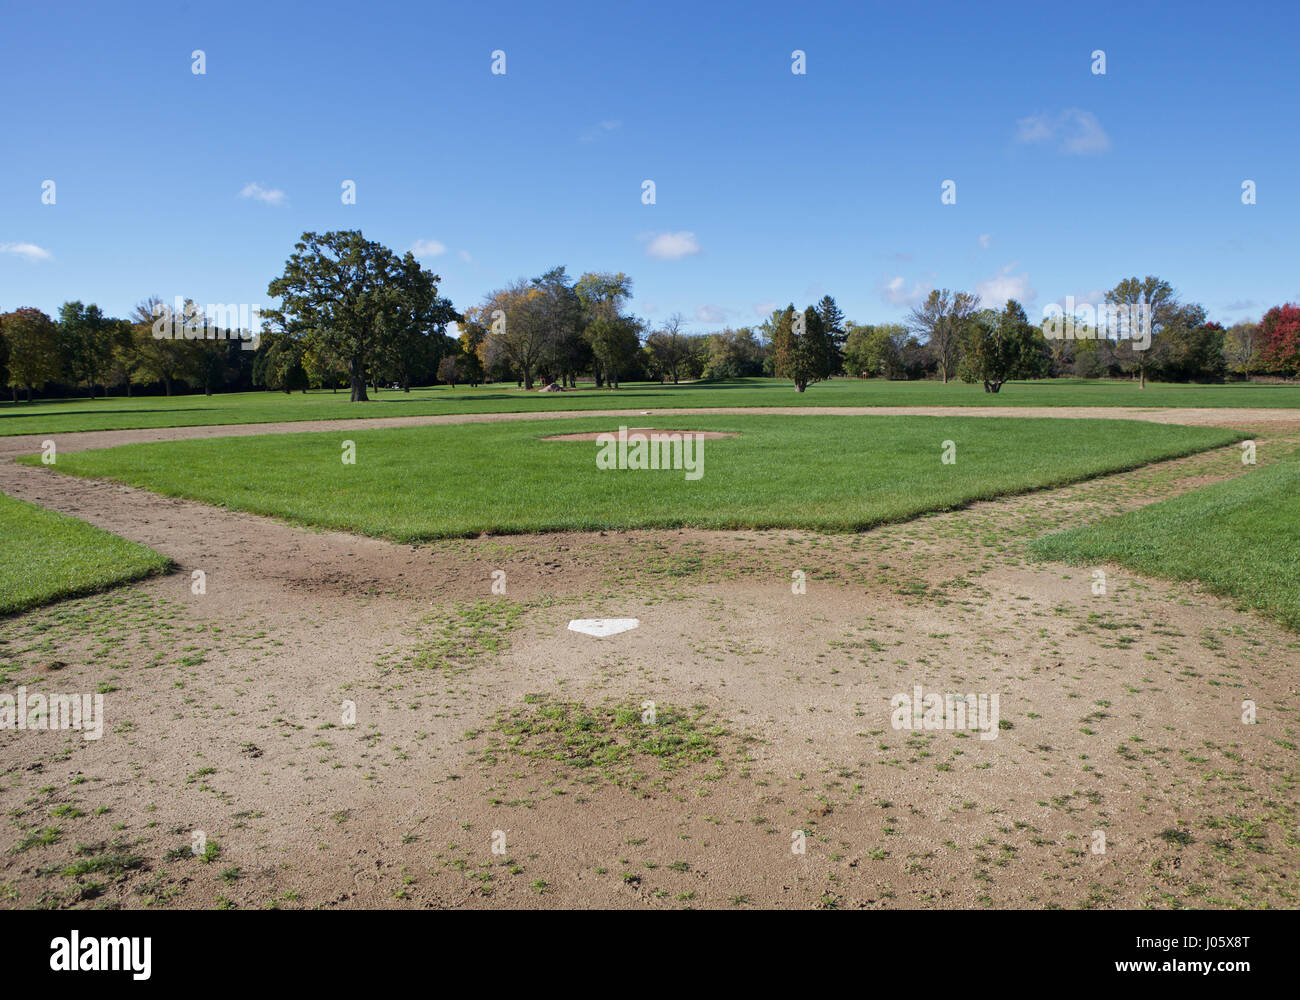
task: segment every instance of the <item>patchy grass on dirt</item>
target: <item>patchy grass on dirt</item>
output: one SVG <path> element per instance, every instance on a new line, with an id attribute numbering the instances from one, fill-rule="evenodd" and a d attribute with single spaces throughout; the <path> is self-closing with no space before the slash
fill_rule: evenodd
<path id="1" fill-rule="evenodd" d="M 649 528 L 798 528 L 826 531 L 858 530 L 991 498 L 1060 485 L 1222 445 L 1245 436 L 1231 430 L 1106 420 L 741 415 L 656 420 L 663 427 L 740 433 L 735 439 L 703 441 L 702 478 L 687 480 L 687 470 L 598 469 L 598 445 L 590 442 L 541 442 L 550 433 L 611 429 L 610 419 L 444 426 L 176 441 L 61 454 L 58 471 L 107 478 L 165 493 L 311 525 L 409 542 L 492 533 Z M 355 464 L 343 464 L 347 441 L 355 443 Z M 953 463 L 944 463 L 945 442 L 952 442 Z"/>
<path id="2" fill-rule="evenodd" d="M 634 787 L 647 778 L 643 770 L 648 762 L 656 759 L 662 771 L 674 771 L 719 757 L 719 741 L 727 732 L 720 726 L 706 722 L 704 709 L 688 710 L 669 705 L 608 704 L 591 708 L 580 702 L 558 701 L 544 695 L 528 695 L 526 707 L 499 715 L 492 728 L 492 738 L 478 759 L 490 763 L 516 755 L 534 759 L 553 760 L 582 770 L 593 769 L 612 784 Z"/>
<path id="3" fill-rule="evenodd" d="M 67 597 L 83 595 L 170 569 L 171 560 L 147 548 L 104 531 L 82 521 L 0 494 L 0 608 L 0 614 L 14 613 Z"/>
<path id="4" fill-rule="evenodd" d="M 425 623 L 426 628 L 420 632 L 423 641 L 412 655 L 410 662 L 415 668 L 439 671 L 448 678 L 469 670 L 480 656 L 497 656 L 509 646 L 509 634 L 528 607 L 522 603 L 503 600 L 484 600 L 447 609 L 430 617 Z"/>
<path id="5" fill-rule="evenodd" d="M 1232 479 L 1086 526 L 1040 538 L 1030 548 L 1040 557 L 1077 564 L 1112 562 L 1149 575 L 1200 582 L 1216 593 L 1230 596 L 1281 621 L 1287 627 L 1300 632 L 1300 460 L 1293 456 L 1269 466 L 1254 469 Z"/>

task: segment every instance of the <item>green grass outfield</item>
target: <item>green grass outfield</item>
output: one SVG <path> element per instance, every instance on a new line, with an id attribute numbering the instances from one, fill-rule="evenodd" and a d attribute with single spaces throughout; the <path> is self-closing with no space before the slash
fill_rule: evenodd
<path id="1" fill-rule="evenodd" d="M 1192 385 L 1150 384 L 1143 390 L 1134 382 L 1113 381 L 1051 380 L 1008 383 L 999 394 L 985 393 L 980 385 L 929 381 L 893 382 L 882 380 L 837 379 L 813 385 L 804 393 L 795 393 L 791 382 L 771 379 L 742 379 L 677 386 L 640 383 L 626 384 L 616 392 L 587 385 L 564 393 L 523 392 L 512 384 L 473 388 L 464 387 L 382 392 L 368 404 L 350 404 L 347 392 L 316 391 L 290 394 L 265 392 L 178 396 L 39 401 L 33 404 L 0 402 L 0 435 L 62 433 L 91 430 L 469 413 L 700 407 L 840 406 L 1096 406 L 1300 408 L 1300 385 Z"/>
<path id="2" fill-rule="evenodd" d="M 168 570 L 172 561 L 147 548 L 80 521 L 0 493 L 0 614 L 9 614 L 65 597 L 81 595 Z"/>
<path id="3" fill-rule="evenodd" d="M 650 527 L 859 529 L 1001 495 L 1057 485 L 1234 442 L 1245 436 L 1237 432 L 1134 421 L 870 416 L 669 416 L 654 420 L 655 427 L 739 432 L 740 437 L 705 441 L 702 479 L 687 482 L 684 471 L 599 470 L 596 442 L 539 442 L 546 434 L 615 430 L 619 421 L 610 418 L 416 427 L 179 441 L 59 454 L 57 471 L 116 480 L 160 492 L 312 525 L 409 541 L 493 533 Z M 955 441 L 957 464 L 940 463 L 943 441 Z M 356 465 L 341 463 L 343 441 L 355 441 Z"/>
<path id="4" fill-rule="evenodd" d="M 1115 563 L 1148 575 L 1200 582 L 1213 592 L 1231 597 L 1276 619 L 1292 630 L 1300 631 L 1300 456 L 1293 454 L 1272 465 L 1250 469 L 1235 478 L 1090 525 L 1047 536 L 1031 543 L 1031 551 L 1042 558 L 1082 565 Z"/>

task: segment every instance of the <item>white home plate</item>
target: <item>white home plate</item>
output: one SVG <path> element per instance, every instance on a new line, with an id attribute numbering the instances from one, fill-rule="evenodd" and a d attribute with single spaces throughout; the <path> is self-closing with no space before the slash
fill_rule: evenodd
<path id="1" fill-rule="evenodd" d="M 569 630 L 601 638 L 615 635 L 639 627 L 639 620 L 634 618 L 618 618 L 614 619 L 581 619 L 571 620 L 568 625 Z"/>

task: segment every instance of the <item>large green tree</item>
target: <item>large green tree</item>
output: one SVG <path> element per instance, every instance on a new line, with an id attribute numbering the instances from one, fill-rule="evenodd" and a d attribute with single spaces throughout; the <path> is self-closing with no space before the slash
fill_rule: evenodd
<path id="1" fill-rule="evenodd" d="M 13 391 L 13 398 L 16 402 L 18 388 L 25 388 L 28 402 L 32 401 L 33 390 L 60 377 L 62 366 L 58 325 L 47 315 L 37 308 L 24 307 L 0 316 L 0 333 L 4 338 L 8 352 L 8 384 Z"/>
<path id="2" fill-rule="evenodd" d="M 593 358 L 591 345 L 583 335 L 585 326 L 591 317 L 585 313 L 583 301 L 577 289 L 577 283 L 571 281 L 564 266 L 558 266 L 531 280 L 531 285 L 542 294 L 538 302 L 543 330 L 543 348 L 539 364 L 541 373 L 564 385 L 576 385 L 577 374 L 590 366 Z"/>
<path id="3" fill-rule="evenodd" d="M 797 392 L 804 392 L 809 384 L 828 378 L 831 373 L 833 358 L 831 342 L 824 329 L 820 313 L 815 307 L 809 307 L 798 314 L 792 304 L 772 315 L 769 326 L 774 357 L 774 374 L 779 378 L 788 378 L 793 381 Z"/>
<path id="4" fill-rule="evenodd" d="M 368 401 L 366 382 L 393 327 L 385 323 L 386 312 L 391 315 L 404 275 L 402 263 L 392 251 L 378 242 L 366 240 L 358 229 L 323 233 L 305 232 L 285 265 L 283 274 L 269 283 L 267 293 L 281 300 L 281 306 L 267 315 L 292 336 L 315 339 L 347 365 L 353 402 Z"/>
<path id="5" fill-rule="evenodd" d="M 924 335 L 928 347 L 936 360 L 942 381 L 946 384 L 956 372 L 966 325 L 979 307 L 979 296 L 964 292 L 952 292 L 947 289 L 931 290 L 925 301 L 910 312 L 909 324 L 916 333 Z"/>
<path id="6" fill-rule="evenodd" d="M 656 374 L 662 379 L 671 378 L 675 385 L 679 382 L 681 371 L 690 351 L 690 341 L 682 331 L 683 317 L 675 312 L 667 319 L 659 330 L 654 331 L 647 336 L 645 346 Z"/>
<path id="7" fill-rule="evenodd" d="M 1248 378 L 1261 368 L 1259 324 L 1248 321 L 1235 324 L 1226 330 L 1224 336 L 1224 354 L 1228 370 Z"/>
<path id="8" fill-rule="evenodd" d="M 105 382 L 111 365 L 118 327 L 115 321 L 104 315 L 99 306 L 92 304 L 88 306 L 79 301 L 65 302 L 60 309 L 59 330 L 66 370 L 73 379 L 87 385 L 91 398 L 95 398 L 97 385 Z"/>
<path id="9" fill-rule="evenodd" d="M 520 279 L 487 295 L 482 305 L 468 314 L 471 325 L 480 324 L 486 329 L 482 349 L 485 368 L 494 373 L 494 377 L 506 377 L 512 370 L 526 389 L 531 389 L 540 364 L 546 355 L 548 324 L 545 315 L 546 293 L 527 280 Z"/>
<path id="10" fill-rule="evenodd" d="M 1010 299 L 1001 312 L 986 309 L 967 321 L 963 337 L 962 354 L 958 369 L 959 376 L 966 382 L 982 381 L 985 392 L 998 393 L 1007 380 L 1034 376 L 1039 355 L 1041 333 L 1029 320 L 1017 300 Z"/>
<path id="11" fill-rule="evenodd" d="M 847 336 L 846 319 L 833 297 L 828 294 L 824 296 L 816 306 L 823 330 L 829 341 L 831 375 L 843 372 L 844 352 Z"/>
<path id="12" fill-rule="evenodd" d="M 1127 345 L 1118 349 L 1117 354 L 1138 372 L 1140 388 L 1145 388 L 1147 371 L 1152 362 L 1152 348 L 1158 349 L 1157 339 L 1170 323 L 1177 319 L 1180 306 L 1176 292 L 1169 283 L 1155 276 L 1148 276 L 1142 279 L 1135 277 L 1126 278 L 1105 294 L 1106 304 L 1134 308 L 1135 322 L 1138 309 L 1150 309 L 1150 344 L 1145 347 L 1133 336 L 1139 331 L 1131 331 Z"/>
<path id="13" fill-rule="evenodd" d="M 880 375 L 890 379 L 899 378 L 904 374 L 902 352 L 908 338 L 907 328 L 899 324 L 886 324 L 875 326 L 862 326 L 850 322 L 844 349 L 844 365 L 846 373 L 871 377 Z"/>
<path id="14" fill-rule="evenodd" d="M 439 361 L 457 346 L 446 334 L 447 325 L 459 318 L 450 301 L 438 294 L 439 276 L 422 267 L 409 250 L 400 261 L 400 274 L 389 294 L 380 316 L 382 333 L 377 366 L 384 378 L 393 380 L 408 392 L 414 380 L 436 381 Z"/>
<path id="15" fill-rule="evenodd" d="M 187 317 L 193 319 L 197 312 L 197 305 L 187 298 L 184 304 L 184 316 L 173 316 L 169 308 L 155 295 L 137 305 L 132 316 L 135 371 L 142 380 L 163 382 L 166 396 L 171 396 L 174 383 L 194 374 L 195 352 L 192 348 L 192 340 L 187 340 L 181 328 Z"/>
<path id="16" fill-rule="evenodd" d="M 595 362 L 597 385 L 607 384 L 616 389 L 622 372 L 632 364 L 639 348 L 642 326 L 640 322 L 623 314 L 623 308 L 632 291 L 632 279 L 622 272 L 586 272 L 574 284 L 574 290 L 581 305 L 585 322 L 583 336 L 591 347 Z"/>

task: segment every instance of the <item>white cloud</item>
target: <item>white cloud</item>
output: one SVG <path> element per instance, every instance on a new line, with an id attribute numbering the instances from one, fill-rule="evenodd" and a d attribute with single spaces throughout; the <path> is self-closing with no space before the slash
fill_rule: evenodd
<path id="1" fill-rule="evenodd" d="M 249 182 L 240 192 L 240 198 L 250 198 L 274 205 L 281 205 L 286 197 L 285 192 L 279 189 L 268 189 L 255 182 Z"/>
<path id="2" fill-rule="evenodd" d="M 467 263 L 472 263 L 472 258 L 469 252 L 463 249 L 458 251 L 458 253 L 462 260 Z"/>
<path id="3" fill-rule="evenodd" d="M 727 311 L 722 307 L 711 304 L 706 304 L 695 307 L 695 319 L 699 322 L 709 324 L 717 324 L 725 321 Z"/>
<path id="4" fill-rule="evenodd" d="M 673 260 L 700 253 L 700 248 L 693 232 L 682 231 L 653 234 L 645 252 L 650 256 L 669 260 Z"/>
<path id="5" fill-rule="evenodd" d="M 900 275 L 889 279 L 882 279 L 879 284 L 878 289 L 883 299 L 891 305 L 911 307 L 917 305 L 924 300 L 931 290 L 931 286 L 915 280 L 909 289 L 905 278 Z"/>
<path id="6" fill-rule="evenodd" d="M 1111 142 L 1094 113 L 1077 108 L 1068 108 L 1055 115 L 1038 114 L 1017 120 L 1016 141 L 1028 144 L 1059 141 L 1059 147 L 1062 152 L 1078 155 L 1099 154 L 1109 150 Z"/>
<path id="7" fill-rule="evenodd" d="M 446 252 L 446 246 L 437 240 L 425 240 L 421 239 L 414 242 L 409 250 L 418 258 L 422 258 L 438 256 Z"/>
<path id="8" fill-rule="evenodd" d="M 986 249 L 990 247 L 992 242 L 992 234 L 986 234 L 980 234 L 978 238 L 979 246 Z"/>
<path id="9" fill-rule="evenodd" d="M 1018 262 L 1013 262 L 1000 270 L 994 277 L 977 283 L 975 289 L 983 305 L 992 308 L 1001 308 L 1008 299 L 1016 299 L 1023 307 L 1037 298 L 1037 292 L 1029 284 L 1028 273 L 1012 274 Z"/>
<path id="10" fill-rule="evenodd" d="M 769 317 L 773 312 L 779 308 L 779 303 L 772 301 L 767 301 L 754 304 L 754 315 L 764 318 Z"/>
<path id="11" fill-rule="evenodd" d="M 43 248 L 34 244 L 25 242 L 7 242 L 0 244 L 0 252 L 20 256 L 32 261 L 52 259 L 52 254 Z"/>

